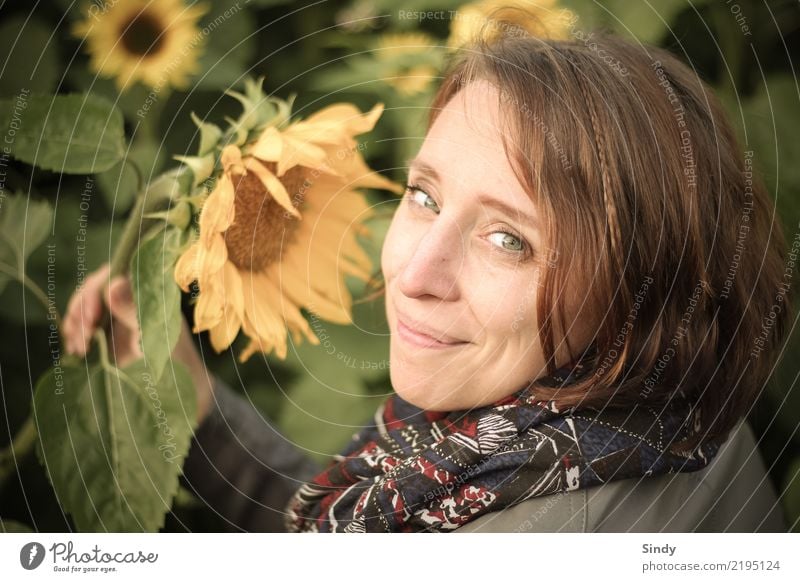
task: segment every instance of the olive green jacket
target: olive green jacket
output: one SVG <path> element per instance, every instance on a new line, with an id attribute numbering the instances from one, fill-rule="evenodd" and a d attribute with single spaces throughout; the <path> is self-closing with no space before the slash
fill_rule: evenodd
<path id="1" fill-rule="evenodd" d="M 749 425 L 742 422 L 722 446 L 717 456 L 703 469 L 698 471 L 615 481 L 599 486 L 531 499 L 501 511 L 487 514 L 459 528 L 456 532 L 726 532 L 786 532 L 788 528 Z"/>
<path id="2" fill-rule="evenodd" d="M 457 529 L 456 533 L 487 532 L 786 532 L 788 528 L 749 425 L 741 423 L 707 467 L 698 471 L 615 481 L 599 486 L 530 499 L 514 506 L 484 515 Z M 280 433 L 246 401 L 217 378 L 215 406 L 197 431 L 184 467 L 183 484 L 190 489 L 220 517 L 219 531 L 283 532 L 284 507 L 299 486 L 319 473 L 321 468 Z"/>

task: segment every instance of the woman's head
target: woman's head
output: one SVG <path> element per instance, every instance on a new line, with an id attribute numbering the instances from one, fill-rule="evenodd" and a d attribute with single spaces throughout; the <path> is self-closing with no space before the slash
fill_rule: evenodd
<path id="1" fill-rule="evenodd" d="M 430 128 L 418 155 L 409 163 L 408 188 L 395 215 L 383 248 L 382 262 L 386 286 L 387 316 L 392 333 L 391 366 L 393 385 L 404 398 L 422 407 L 435 410 L 456 410 L 491 403 L 538 378 L 547 368 L 539 340 L 536 306 L 546 241 L 542 217 L 535 201 L 517 179 L 503 148 L 503 131 L 497 89 L 486 81 L 470 83 L 445 105 Z M 437 342 L 432 348 L 421 344 L 405 333 L 410 326 L 449 343 Z"/>
<path id="2" fill-rule="evenodd" d="M 752 158 L 743 154 L 717 101 L 694 72 L 664 51 L 609 38 L 592 38 L 590 42 L 544 40 L 516 35 L 462 49 L 449 68 L 432 105 L 428 133 L 408 177 L 413 186 L 400 205 L 385 244 L 382 263 L 386 285 L 387 314 L 392 334 L 392 383 L 400 395 L 427 409 L 453 409 L 488 403 L 513 392 L 575 357 L 592 343 L 596 349 L 594 368 L 581 382 L 558 391 L 536 386 L 543 399 L 553 397 L 563 406 L 660 405 L 679 389 L 700 402 L 700 439 L 723 435 L 747 412 L 766 381 L 785 330 L 791 302 L 784 269 L 785 243 L 769 197 L 752 172 Z M 413 347 L 398 320 L 468 343 L 435 349 Z M 498 210 L 500 201 L 513 209 L 509 214 Z"/>

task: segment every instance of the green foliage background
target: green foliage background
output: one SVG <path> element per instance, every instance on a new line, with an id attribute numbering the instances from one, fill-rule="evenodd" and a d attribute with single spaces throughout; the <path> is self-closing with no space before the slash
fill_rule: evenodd
<path id="1" fill-rule="evenodd" d="M 145 117 L 138 114 L 150 90 L 140 85 L 121 95 L 112 82 L 89 71 L 87 54 L 67 30 L 80 13 L 77 3 L 61 0 L 43 4 L 5 2 L 0 10 L 0 131 L 9 126 L 16 98 L 23 89 L 33 96 L 59 94 L 59 113 L 82 129 L 66 154 L 57 148 L 58 126 L 44 148 L 37 143 L 17 143 L 16 159 L 7 159 L 2 183 L 5 200 L 0 212 L 0 376 L 2 419 L 0 449 L 18 434 L 30 412 L 35 380 L 51 367 L 50 320 L 38 290 L 52 288 L 57 309 L 63 314 L 77 279 L 76 237 L 82 214 L 87 214 L 85 264 L 89 271 L 108 261 L 138 190 L 159 173 L 177 165 L 171 156 L 195 154 L 200 138 L 189 112 L 217 122 L 240 113 L 239 104 L 221 92 L 241 85 L 245 76 L 265 76 L 265 91 L 283 97 L 297 92 L 294 110 L 304 115 L 334 101 L 351 101 L 364 111 L 380 100 L 388 109 L 367 139 L 364 153 L 371 166 L 401 181 L 403 161 L 419 147 L 424 133 L 425 109 L 435 85 L 415 95 L 402 94 L 387 80 L 418 63 L 441 65 L 444 50 L 431 50 L 387 60 L 376 59 L 376 40 L 385 33 L 423 30 L 444 44 L 449 32 L 449 18 L 401 18 L 399 5 L 388 0 L 310 3 L 264 0 L 241 3 L 212 0 L 202 23 L 206 26 L 235 5 L 239 8 L 208 35 L 200 72 L 186 91 L 161 91 Z M 641 0 L 564 0 L 561 5 L 577 13 L 582 31 L 605 28 L 666 48 L 688 63 L 717 90 L 768 185 L 790 238 L 800 227 L 800 102 L 793 61 L 800 41 L 800 9 L 792 1 L 665 0 L 654 4 Z M 298 346 L 286 360 L 254 358 L 242 366 L 236 360 L 243 338 L 221 355 L 214 354 L 204 334 L 196 338 L 208 366 L 319 460 L 339 450 L 388 393 L 388 335 L 381 301 L 356 305 L 354 327 L 322 323 L 314 329 L 328 342 L 322 347 Z M 800 341 L 793 332 L 772 382 L 749 416 L 790 523 L 800 532 L 800 457 L 798 368 Z M 42 531 L 89 530 L 95 523 L 80 510 L 80 492 L 69 491 L 69 484 L 51 483 L 36 455 L 13 459 L 14 470 L 0 485 L 0 526 L 7 531 L 26 527 Z M 115 523 L 120 529 L 220 530 L 218 519 L 183 488 L 170 502 Z M 371 191 L 370 200 L 386 211 L 372 223 L 375 237 L 363 242 L 378 266 L 381 238 L 394 208 L 391 197 Z M 452 0 L 405 1 L 402 10 L 450 11 L 463 3 Z M 46 128 L 34 126 L 49 114 L 34 100 L 25 115 L 25 130 L 38 137 Z M 117 406 L 129 396 L 94 394 Z M 81 207 L 82 193 L 89 188 L 93 197 L 87 209 Z M 184 315 L 192 318 L 187 298 L 182 298 Z M 352 291 L 360 294 L 362 286 L 350 280 Z M 30 286 L 19 281 L 23 266 Z M 48 260 L 53 247 L 58 260 Z M 55 281 L 48 281 L 48 264 Z"/>

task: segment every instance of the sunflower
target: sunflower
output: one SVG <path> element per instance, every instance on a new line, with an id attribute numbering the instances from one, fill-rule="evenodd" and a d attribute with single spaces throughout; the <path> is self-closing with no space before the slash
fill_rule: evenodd
<path id="1" fill-rule="evenodd" d="M 543 38 L 553 38 L 562 39 L 567 37 L 569 28 L 575 17 L 568 9 L 558 8 L 556 0 L 481 0 L 460 6 L 452 21 L 448 43 L 449 47 L 455 49 L 475 39 L 482 27 L 485 35 L 490 39 L 503 31 L 509 34 L 527 34 Z M 516 30 L 504 30 L 507 22 L 514 26 Z"/>
<path id="2" fill-rule="evenodd" d="M 199 235 L 175 265 L 175 280 L 185 292 L 195 280 L 200 293 L 195 304 L 195 333 L 209 329 L 212 347 L 218 352 L 228 348 L 241 330 L 251 339 L 239 358 L 243 362 L 256 352 L 274 353 L 283 360 L 287 354 L 287 328 L 297 344 L 305 337 L 313 344 L 320 343 L 300 310 L 304 308 L 322 319 L 341 324 L 351 323 L 351 299 L 343 275 L 350 275 L 366 281 L 371 277 L 371 261 L 359 245 L 355 235 L 368 233 L 363 221 L 370 217 L 370 209 L 358 188 L 379 188 L 401 193 L 401 186 L 368 169 L 354 136 L 371 130 L 384 109 L 380 103 L 364 114 L 348 102 L 331 105 L 301 121 L 288 122 L 288 103 L 279 103 L 280 114 L 262 125 L 264 97 L 259 97 L 260 88 L 250 84 L 247 95 L 234 94 L 245 106 L 245 113 L 233 129 L 234 142 L 221 145 L 217 166 L 222 166 L 211 191 L 200 206 Z M 179 158 L 192 168 L 197 185 L 206 177 L 213 155 L 201 136 L 201 157 Z M 201 123 L 201 129 L 219 139 L 220 131 Z"/>
<path id="3" fill-rule="evenodd" d="M 101 76 L 114 79 L 119 90 L 124 91 L 132 84 L 138 81 L 152 88 L 166 86 L 181 88 L 186 87 L 190 76 L 198 70 L 198 60 L 204 37 L 197 25 L 199 18 L 208 10 L 207 6 L 193 5 L 187 6 L 180 0 L 117 0 L 99 4 L 89 4 L 85 10 L 84 19 L 73 26 L 73 35 L 85 40 L 90 57 L 90 68 Z"/>
<path id="4" fill-rule="evenodd" d="M 383 80 L 401 95 L 409 97 L 422 93 L 429 87 L 437 74 L 438 68 L 430 63 L 420 62 L 439 44 L 434 38 L 424 33 L 390 33 L 382 35 L 375 44 L 375 58 L 384 65 L 383 72 Z"/>

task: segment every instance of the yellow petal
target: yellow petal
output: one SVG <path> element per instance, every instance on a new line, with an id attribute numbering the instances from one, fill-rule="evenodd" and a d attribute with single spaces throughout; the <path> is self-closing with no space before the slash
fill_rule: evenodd
<path id="1" fill-rule="evenodd" d="M 232 224 L 235 217 L 235 192 L 233 184 L 228 174 L 223 173 L 214 189 L 204 202 L 199 219 L 201 236 L 207 244 L 210 236 L 216 233 L 225 231 Z"/>
<path id="2" fill-rule="evenodd" d="M 198 254 L 202 245 L 194 243 L 178 258 L 174 271 L 174 277 L 175 281 L 184 292 L 188 292 L 190 284 L 197 278 L 198 268 Z"/>
<path id="3" fill-rule="evenodd" d="M 208 246 L 197 242 L 181 255 L 176 263 L 174 274 L 176 282 L 184 291 L 188 291 L 192 281 L 197 280 L 201 287 L 208 285 L 207 281 L 216 276 L 226 263 L 227 259 L 227 248 L 221 235 L 216 234 Z"/>
<path id="4" fill-rule="evenodd" d="M 224 300 L 218 290 L 213 287 L 207 287 L 201 290 L 195 305 L 194 319 L 195 323 L 193 331 L 196 333 L 213 328 L 219 324 L 223 317 Z"/>
<path id="5" fill-rule="evenodd" d="M 283 149 L 283 140 L 279 131 L 274 126 L 270 126 L 262 132 L 257 141 L 252 146 L 250 150 L 250 154 L 264 161 L 277 162 L 281 157 Z"/>
<path id="6" fill-rule="evenodd" d="M 304 228 L 306 224 L 314 224 L 318 221 L 338 221 L 345 224 L 352 232 L 360 234 L 365 233 L 365 227 L 363 223 L 374 215 L 373 207 L 367 204 L 365 197 L 357 191 L 343 190 L 324 200 L 322 196 L 307 194 L 305 199 L 304 224 L 299 227 Z M 306 191 L 314 192 L 314 184 Z"/>
<path id="7" fill-rule="evenodd" d="M 335 323 L 346 324 L 351 323 L 350 313 L 342 304 L 315 290 L 308 279 L 303 276 L 303 271 L 298 271 L 296 265 L 285 264 L 281 269 L 281 283 L 283 292 L 295 303 L 313 312 L 321 318 Z M 323 286 L 324 282 L 314 278 L 318 286 Z M 334 286 L 338 286 L 334 281 Z"/>
<path id="8" fill-rule="evenodd" d="M 209 281 L 215 281 L 219 273 L 227 261 L 228 255 L 227 248 L 223 235 L 216 233 L 210 237 L 208 244 L 201 244 L 201 248 L 198 250 L 197 263 L 198 268 L 197 277 L 198 283 L 201 288 L 210 285 Z"/>
<path id="9" fill-rule="evenodd" d="M 235 315 L 240 319 L 244 316 L 243 284 L 241 274 L 234 264 L 230 262 L 226 262 L 222 272 L 222 281 L 225 291 L 225 298 L 226 304 L 232 308 Z"/>
<path id="10" fill-rule="evenodd" d="M 388 190 L 400 195 L 405 190 L 401 184 L 394 182 L 371 170 L 366 163 L 358 150 L 354 149 L 343 156 L 337 156 L 332 163 L 334 168 L 346 181 L 348 188 L 375 188 Z"/>
<path id="11" fill-rule="evenodd" d="M 242 291 L 242 283 L 240 275 L 235 266 L 227 261 L 222 272 L 220 282 L 222 287 L 223 301 L 223 312 L 220 322 L 210 330 L 209 336 L 213 348 L 218 353 L 229 347 L 236 337 L 241 327 L 244 310 Z"/>
<path id="12" fill-rule="evenodd" d="M 245 167 L 243 163 L 240 149 L 234 145 L 226 145 L 221 152 L 221 161 L 224 171 L 229 174 L 233 173 L 242 174 L 246 173 Z"/>
<path id="13" fill-rule="evenodd" d="M 331 173 L 336 173 L 326 161 L 327 156 L 326 152 L 323 148 L 308 141 L 296 140 L 284 134 L 282 154 L 278 162 L 276 170 L 277 176 L 280 177 L 287 171 L 293 167 L 299 165 L 314 169 L 319 169 Z"/>
<path id="14" fill-rule="evenodd" d="M 243 363 L 247 362 L 252 355 L 259 352 L 270 353 L 276 345 L 272 342 L 259 337 L 251 340 L 248 344 L 242 351 L 239 357 L 239 361 Z M 286 353 L 285 349 L 281 352 L 276 352 L 276 355 L 281 359 L 285 359 Z"/>
<path id="15" fill-rule="evenodd" d="M 301 334 L 305 334 L 312 343 L 318 343 L 318 339 L 309 326 L 307 321 L 300 311 L 298 304 L 289 296 L 284 294 L 280 286 L 280 273 L 277 277 L 271 274 L 275 271 L 272 270 L 263 276 L 263 285 L 268 288 L 271 295 L 281 297 L 281 303 L 280 311 L 287 325 L 292 332 L 295 340 L 298 344 L 302 339 Z"/>
<path id="16" fill-rule="evenodd" d="M 258 337 L 264 339 L 269 345 L 273 345 L 281 340 L 286 335 L 285 326 L 278 312 L 280 308 L 281 297 L 273 292 L 271 288 L 265 285 L 263 275 L 256 273 L 243 273 L 243 292 L 246 329 L 246 333 L 252 337 Z"/>
<path id="17" fill-rule="evenodd" d="M 337 218 L 331 214 L 327 214 L 324 219 L 307 215 L 305 221 L 299 228 L 299 236 L 301 240 L 306 240 L 310 253 L 323 252 L 327 249 L 334 249 L 342 261 L 348 261 L 353 263 L 365 270 L 372 270 L 372 264 L 368 256 L 358 243 L 355 236 L 356 228 L 362 225 L 360 221 L 364 217 L 354 216 L 344 216 Z M 331 206 L 336 206 L 338 200 L 334 200 Z M 317 246 L 321 247 L 319 251 L 315 250 Z"/>
<path id="18" fill-rule="evenodd" d="M 377 121 L 383 112 L 385 106 L 381 103 L 377 103 L 368 113 L 361 113 L 359 109 L 350 103 L 337 103 L 324 108 L 298 124 L 305 132 L 314 125 L 319 126 L 318 133 L 319 137 L 315 137 L 315 141 L 321 141 L 324 137 L 330 139 L 337 133 L 348 137 L 364 133 L 373 129 Z"/>
<path id="19" fill-rule="evenodd" d="M 269 193 L 280 205 L 297 219 L 302 219 L 299 211 L 293 206 L 289 195 L 281 181 L 261 163 L 257 160 L 253 158 L 248 158 L 245 163 L 248 170 L 251 170 L 260 180 Z"/>
<path id="20" fill-rule="evenodd" d="M 236 337 L 241 327 L 241 320 L 235 315 L 230 312 L 230 310 L 226 310 L 222 320 L 214 327 L 210 329 L 209 337 L 214 350 L 218 353 L 228 348 Z"/>

